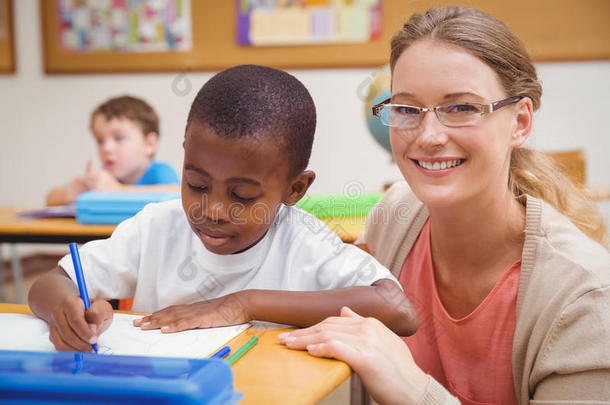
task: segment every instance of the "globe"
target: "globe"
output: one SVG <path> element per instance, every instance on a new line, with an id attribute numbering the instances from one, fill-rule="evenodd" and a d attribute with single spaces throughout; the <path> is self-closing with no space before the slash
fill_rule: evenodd
<path id="1" fill-rule="evenodd" d="M 389 127 L 383 125 L 379 119 L 372 114 L 372 107 L 381 102 L 391 97 L 391 92 L 390 88 L 391 82 L 391 75 L 389 65 L 386 65 L 377 71 L 375 75 L 372 79 L 366 94 L 365 103 L 365 116 L 368 129 L 375 141 L 391 154 L 391 146 L 389 136 Z"/>

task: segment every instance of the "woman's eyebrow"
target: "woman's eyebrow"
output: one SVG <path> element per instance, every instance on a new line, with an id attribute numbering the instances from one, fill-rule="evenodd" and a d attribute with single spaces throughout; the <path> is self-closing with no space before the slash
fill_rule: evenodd
<path id="1" fill-rule="evenodd" d="M 476 98 L 480 100 L 483 100 L 483 98 L 477 94 L 469 91 L 466 91 L 462 92 L 457 92 L 445 94 L 443 98 L 446 99 L 451 99 L 464 96 L 471 96 Z"/>

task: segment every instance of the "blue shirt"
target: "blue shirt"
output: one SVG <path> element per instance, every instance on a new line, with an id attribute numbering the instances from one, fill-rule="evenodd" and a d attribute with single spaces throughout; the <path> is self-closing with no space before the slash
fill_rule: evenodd
<path id="1" fill-rule="evenodd" d="M 156 161 L 152 161 L 148 169 L 142 176 L 139 180 L 132 184 L 135 185 L 148 185 L 171 184 L 180 184 L 180 181 L 176 173 L 172 167 L 166 163 Z"/>

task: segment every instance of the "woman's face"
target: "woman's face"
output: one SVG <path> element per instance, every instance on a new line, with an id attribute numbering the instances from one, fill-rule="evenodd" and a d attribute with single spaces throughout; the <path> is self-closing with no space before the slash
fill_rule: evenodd
<path id="1" fill-rule="evenodd" d="M 493 113 L 484 115 L 474 126 L 450 127 L 443 125 L 434 113 L 425 113 L 420 125 L 415 129 L 390 128 L 390 137 L 394 159 L 414 192 L 429 207 L 443 207 L 471 201 L 476 198 L 503 195 L 507 188 L 509 162 L 511 149 L 522 144 L 530 130 L 522 131 L 523 123 L 517 112 L 531 103 L 527 98 L 518 103 L 504 107 Z M 493 70 L 479 59 L 460 47 L 428 40 L 419 40 L 404 51 L 395 64 L 392 79 L 392 103 L 423 107 L 431 107 L 454 102 L 473 102 L 487 104 L 513 96 L 506 94 Z"/>

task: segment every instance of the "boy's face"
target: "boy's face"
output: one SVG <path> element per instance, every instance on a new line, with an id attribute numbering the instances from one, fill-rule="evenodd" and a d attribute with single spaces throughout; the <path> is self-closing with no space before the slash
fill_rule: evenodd
<path id="1" fill-rule="evenodd" d="M 96 114 L 92 120 L 92 130 L 97 143 L 99 156 L 104 168 L 122 183 L 131 184 L 135 182 L 145 173 L 156 150 L 158 134 L 144 134 L 140 126 L 132 120 L 123 117 L 113 118 L 109 120 L 102 114 Z"/>
<path id="2" fill-rule="evenodd" d="M 303 172 L 291 179 L 288 178 L 289 168 L 285 153 L 273 143 L 270 138 L 255 139 L 251 138 L 234 139 L 218 137 L 215 132 L 204 125 L 193 123 L 187 128 L 184 144 L 185 152 L 182 185 L 182 204 L 192 229 L 198 236 L 208 251 L 218 254 L 232 254 L 246 250 L 260 240 L 268 230 L 282 202 L 288 205 L 293 205 L 301 198 L 315 177 L 313 172 Z"/>

